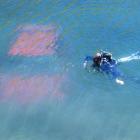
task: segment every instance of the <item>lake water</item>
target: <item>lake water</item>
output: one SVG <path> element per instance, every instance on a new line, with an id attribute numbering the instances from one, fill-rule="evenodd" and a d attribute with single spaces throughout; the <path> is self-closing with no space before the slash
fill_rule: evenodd
<path id="1" fill-rule="evenodd" d="M 106 76 L 99 73 L 89 73 L 82 68 L 83 59 L 87 55 L 91 55 L 100 49 L 111 51 L 116 58 L 127 56 L 139 50 L 140 40 L 140 20 L 139 16 L 140 12 L 139 7 L 140 1 L 136 0 L 133 1 L 129 0 L 73 0 L 70 1 L 66 0 L 25 0 L 21 1 L 15 0 L 0 0 L 0 39 L 1 43 L 0 48 L 0 122 L 0 139 L 5 140 L 134 140 L 138 140 L 140 136 L 139 132 L 140 120 L 140 114 L 139 110 L 140 104 L 140 82 L 134 80 L 134 78 L 140 78 L 140 61 L 134 61 L 122 64 L 119 68 L 127 77 L 123 86 L 118 85 Z M 56 27 L 59 35 L 56 51 L 53 55 L 33 56 L 9 56 L 8 53 L 16 39 L 17 33 L 17 27 L 25 25 L 32 25 L 45 26 L 52 25 Z"/>

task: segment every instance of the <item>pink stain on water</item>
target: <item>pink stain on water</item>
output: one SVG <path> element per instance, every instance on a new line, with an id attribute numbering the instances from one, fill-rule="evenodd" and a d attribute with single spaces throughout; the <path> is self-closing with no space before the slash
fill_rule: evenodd
<path id="1" fill-rule="evenodd" d="M 22 26 L 18 27 L 17 32 L 18 30 L 19 34 L 17 38 L 13 44 L 12 44 L 11 48 L 8 53 L 10 55 L 14 55 L 31 56 L 38 56 L 47 55 L 51 55 L 55 53 L 55 48 L 57 47 L 56 42 L 58 38 L 58 34 L 55 27 L 53 26 L 35 25 L 25 25 L 27 26 Z"/>
<path id="2" fill-rule="evenodd" d="M 6 78 L 1 81 L 1 97 L 0 99 L 6 101 L 10 100 L 11 101 L 17 101 L 21 103 L 30 103 L 33 101 L 39 101 L 43 99 L 47 99 L 46 100 L 51 98 L 52 99 L 62 100 L 64 97 L 64 95 L 61 89 L 64 78 L 65 77 L 58 75 L 57 75 L 49 77 L 50 76 L 36 76 L 28 78 L 24 78 L 20 76 L 15 76 Z"/>

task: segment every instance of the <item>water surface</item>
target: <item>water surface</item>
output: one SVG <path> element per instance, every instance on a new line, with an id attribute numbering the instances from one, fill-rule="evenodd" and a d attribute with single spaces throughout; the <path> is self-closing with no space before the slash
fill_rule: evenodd
<path id="1" fill-rule="evenodd" d="M 7 0 L 8 1 L 0 0 L 0 33 L 1 31 L 0 39 L 1 43 L 0 48 L 0 65 L 0 115 L 0 138 L 4 140 L 65 140 L 126 140 L 139 139 L 140 136 L 139 131 L 140 117 L 139 109 L 140 103 L 139 101 L 140 97 L 139 93 L 140 87 L 139 83 L 134 82 L 131 77 L 140 77 L 140 64 L 138 60 L 120 65 L 121 71 L 130 78 L 127 79 L 124 86 L 118 85 L 106 76 L 101 74 L 89 73 L 82 68 L 83 58 L 87 55 L 91 55 L 101 48 L 112 52 L 114 57 L 118 58 L 131 54 L 139 49 L 140 41 L 139 22 L 140 24 L 139 13 L 139 1 L 123 0 L 74 0 L 70 1 L 64 0 L 63 1 L 57 0 L 33 0 L 29 1 Z M 18 36 L 17 27 L 26 25 L 41 25 L 45 26 L 52 25 L 56 27 L 59 37 L 57 44 L 56 52 L 52 55 L 28 57 L 24 56 L 9 56 L 8 53 Z"/>

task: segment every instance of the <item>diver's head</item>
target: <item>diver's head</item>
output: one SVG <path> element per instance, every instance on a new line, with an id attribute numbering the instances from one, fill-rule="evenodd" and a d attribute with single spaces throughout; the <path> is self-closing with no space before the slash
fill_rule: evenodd
<path id="1" fill-rule="evenodd" d="M 101 53 L 96 53 L 95 57 L 101 57 Z"/>
<path id="2" fill-rule="evenodd" d="M 101 61 L 101 54 L 100 53 L 96 53 L 94 57 L 93 58 L 93 62 L 95 66 L 100 67 Z"/>

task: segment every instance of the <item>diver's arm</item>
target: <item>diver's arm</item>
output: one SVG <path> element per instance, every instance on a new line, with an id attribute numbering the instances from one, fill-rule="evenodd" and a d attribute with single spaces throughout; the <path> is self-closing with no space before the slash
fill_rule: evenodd
<path id="1" fill-rule="evenodd" d="M 86 56 L 84 60 L 83 67 L 86 68 L 87 68 L 88 61 L 92 61 L 93 59 L 94 58 L 90 56 Z"/>
<path id="2" fill-rule="evenodd" d="M 83 64 L 83 67 L 86 68 L 87 66 L 87 62 L 89 62 L 85 60 Z"/>

